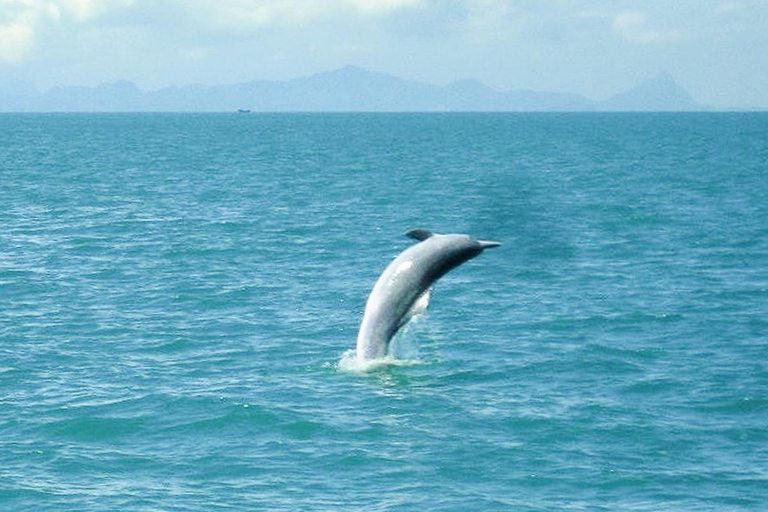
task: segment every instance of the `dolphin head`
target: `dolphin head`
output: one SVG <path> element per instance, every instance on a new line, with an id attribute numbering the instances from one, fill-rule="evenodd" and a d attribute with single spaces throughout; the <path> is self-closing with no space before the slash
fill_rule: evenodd
<path id="1" fill-rule="evenodd" d="M 470 235 L 464 234 L 437 234 L 425 229 L 416 229 L 407 233 L 407 236 L 421 242 L 416 246 L 423 246 L 422 255 L 432 254 L 430 258 L 424 258 L 430 261 L 430 271 L 426 273 L 427 281 L 431 283 L 452 269 L 482 253 L 485 249 L 497 247 L 502 244 L 494 241 L 479 240 Z"/>
<path id="2" fill-rule="evenodd" d="M 408 232 L 406 236 L 421 242 L 434 237 L 451 237 L 455 239 L 460 240 L 466 245 L 470 247 L 479 245 L 480 253 L 483 250 L 500 246 L 500 242 L 484 240 L 479 240 L 469 235 L 440 235 L 425 229 L 415 229 Z"/>
<path id="3" fill-rule="evenodd" d="M 424 241 L 435 236 L 442 237 L 451 237 L 465 241 L 470 245 L 479 244 L 481 251 L 485 249 L 497 247 L 501 245 L 500 242 L 483 240 L 479 240 L 469 235 L 439 235 L 427 229 L 415 229 L 408 232 L 406 235 L 407 236 L 418 241 Z"/>

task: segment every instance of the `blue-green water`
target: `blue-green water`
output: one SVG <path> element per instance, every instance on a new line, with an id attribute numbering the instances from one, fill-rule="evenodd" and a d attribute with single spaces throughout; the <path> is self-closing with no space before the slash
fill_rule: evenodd
<path id="1" fill-rule="evenodd" d="M 219 510 L 524 511 L 762 511 L 768 509 L 768 114 L 551 115 L 179 115 L 1 115 L 0 129 L 0 509 L 12 511 L 215 511 Z M 504 243 L 446 276 L 436 286 L 428 312 L 400 336 L 408 361 L 363 373 L 338 364 L 353 346 L 367 293 L 389 260 L 411 243 L 402 234 L 415 227 L 470 234 Z"/>

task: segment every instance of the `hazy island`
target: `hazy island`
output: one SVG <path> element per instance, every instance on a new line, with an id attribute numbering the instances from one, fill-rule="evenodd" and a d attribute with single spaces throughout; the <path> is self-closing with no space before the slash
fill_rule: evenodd
<path id="1" fill-rule="evenodd" d="M 694 100 L 669 74 L 664 74 L 603 101 L 593 100 L 577 94 L 523 90 L 497 91 L 476 80 L 461 80 L 442 86 L 402 79 L 391 75 L 373 72 L 354 66 L 347 66 L 337 70 L 285 81 L 258 80 L 228 85 L 192 85 L 144 91 L 131 81 L 123 80 L 94 87 L 58 87 L 42 92 L 29 82 L 0 79 L 0 111 L 7 112 L 334 112 L 619 112 L 668 112 L 705 111 L 710 109 Z"/>

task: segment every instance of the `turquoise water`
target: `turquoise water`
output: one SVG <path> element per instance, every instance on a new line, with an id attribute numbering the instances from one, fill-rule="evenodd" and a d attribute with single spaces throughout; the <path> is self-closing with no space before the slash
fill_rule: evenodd
<path id="1" fill-rule="evenodd" d="M 0 120 L 0 510 L 185 511 L 247 510 L 494 511 L 762 511 L 768 509 L 768 119 L 766 114 L 164 115 L 3 115 Z M 340 364 L 353 346 L 367 293 L 388 262 L 411 243 L 402 234 L 416 226 L 504 242 L 441 279 L 426 311 L 397 338 L 403 361 L 364 372 Z"/>

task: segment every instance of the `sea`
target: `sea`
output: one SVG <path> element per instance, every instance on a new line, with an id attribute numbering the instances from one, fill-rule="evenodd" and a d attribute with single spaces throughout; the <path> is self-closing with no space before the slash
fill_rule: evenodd
<path id="1" fill-rule="evenodd" d="M 51 511 L 763 511 L 768 510 L 768 113 L 186 114 L 0 114 L 0 511 Z M 413 228 L 470 235 L 503 244 L 456 268 L 435 284 L 429 307 L 396 335 L 397 352 L 378 365 L 356 365 L 353 350 L 367 295 L 388 262 L 414 242 L 403 235 Z"/>

